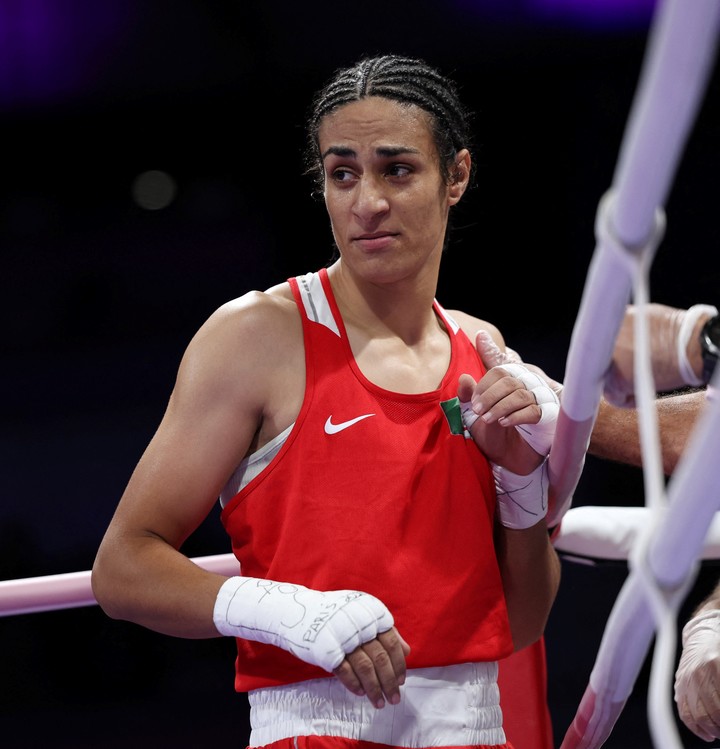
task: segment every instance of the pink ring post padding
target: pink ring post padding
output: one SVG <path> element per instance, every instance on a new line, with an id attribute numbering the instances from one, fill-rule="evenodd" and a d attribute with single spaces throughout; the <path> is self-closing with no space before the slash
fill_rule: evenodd
<path id="1" fill-rule="evenodd" d="M 96 605 L 96 601 L 92 592 L 90 578 L 91 572 L 87 570 L 39 577 L 0 581 L 0 617 Z M 239 574 L 239 562 L 232 553 L 191 558 L 193 562 L 204 569 L 221 574 L 232 575 Z"/>

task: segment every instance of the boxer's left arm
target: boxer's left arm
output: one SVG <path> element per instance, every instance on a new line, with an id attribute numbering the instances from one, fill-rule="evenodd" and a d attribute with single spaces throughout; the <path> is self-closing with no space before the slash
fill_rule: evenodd
<path id="1" fill-rule="evenodd" d="M 504 358 L 501 363 L 491 366 L 478 383 L 468 375 L 461 376 L 457 394 L 463 405 L 465 424 L 473 438 L 491 462 L 498 492 L 498 516 L 496 548 L 503 581 L 515 648 L 520 649 L 537 640 L 542 634 L 559 585 L 560 573 L 559 561 L 550 541 L 545 522 L 548 486 L 546 458 L 552 443 L 559 405 L 558 397 L 545 379 L 521 364 Z M 497 356 L 506 356 L 491 334 L 482 329 L 476 340 L 477 347 L 494 344 Z M 499 343 L 504 344 L 498 333 Z"/>
<path id="2" fill-rule="evenodd" d="M 559 411 L 559 399 L 550 383 L 537 371 L 532 371 L 521 362 L 516 354 L 505 354 L 495 342 L 489 332 L 482 330 L 476 334 L 476 345 L 489 370 L 477 383 L 468 375 L 463 375 L 459 384 L 458 395 L 463 405 L 463 414 L 466 427 L 492 464 L 498 492 L 498 510 L 501 522 L 508 527 L 518 529 L 529 527 L 546 516 L 549 484 L 546 459 L 551 447 Z"/>

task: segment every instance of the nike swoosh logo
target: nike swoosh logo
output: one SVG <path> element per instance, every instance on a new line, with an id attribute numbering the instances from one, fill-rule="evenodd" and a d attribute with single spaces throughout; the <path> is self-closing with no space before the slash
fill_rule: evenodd
<path id="1" fill-rule="evenodd" d="M 341 422 L 337 424 L 332 424 L 332 415 L 329 416 L 324 426 L 325 433 L 331 435 L 342 431 L 365 419 L 375 415 L 371 413 L 362 415 L 347 421 Z"/>

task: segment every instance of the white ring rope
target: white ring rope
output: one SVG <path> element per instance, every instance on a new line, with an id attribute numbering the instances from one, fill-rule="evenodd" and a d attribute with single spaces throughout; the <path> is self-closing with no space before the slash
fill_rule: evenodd
<path id="1" fill-rule="evenodd" d="M 648 700 L 650 730 L 656 746 L 680 747 L 681 743 L 674 717 L 673 693 L 672 689 L 675 663 L 677 610 L 694 580 L 695 575 L 689 576 L 682 588 L 667 592 L 662 590 L 647 562 L 647 550 L 662 520 L 667 503 L 662 464 L 657 416 L 653 404 L 656 392 L 650 364 L 651 354 L 645 307 L 649 300 L 649 264 L 641 263 L 634 285 L 635 293 L 634 300 L 639 306 L 639 314 L 635 320 L 635 339 L 637 343 L 635 354 L 635 389 L 639 412 L 639 426 L 645 486 L 645 503 L 651 510 L 651 520 L 635 546 L 629 560 L 631 574 L 637 574 L 651 606 L 657 632 Z"/>

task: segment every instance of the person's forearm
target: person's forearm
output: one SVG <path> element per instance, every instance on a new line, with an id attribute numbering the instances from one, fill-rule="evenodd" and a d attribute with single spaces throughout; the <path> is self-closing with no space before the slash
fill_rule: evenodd
<path id="1" fill-rule="evenodd" d="M 219 589 L 226 577 L 204 570 L 160 539 L 148 537 L 131 542 L 112 542 L 107 539 L 101 547 L 92 570 L 92 588 L 97 601 L 106 614 L 112 618 L 130 621 L 167 635 L 188 638 L 208 638 L 220 636 L 213 622 L 213 609 Z"/>
<path id="2" fill-rule="evenodd" d="M 546 523 L 542 521 L 529 528 L 518 531 L 498 525 L 496 539 L 498 558 L 504 587 L 514 646 L 517 651 L 531 644 L 542 636 L 560 583 L 560 561 L 549 539 Z"/>
<path id="3" fill-rule="evenodd" d="M 642 466 L 642 450 L 640 442 L 637 410 L 615 407 L 603 400 L 600 404 L 598 415 L 591 436 L 588 453 L 597 457 L 636 466 Z M 671 475 L 683 452 L 698 415 L 705 402 L 705 391 L 694 391 L 658 398 L 655 402 L 661 446 L 663 467 L 665 475 Z"/>

